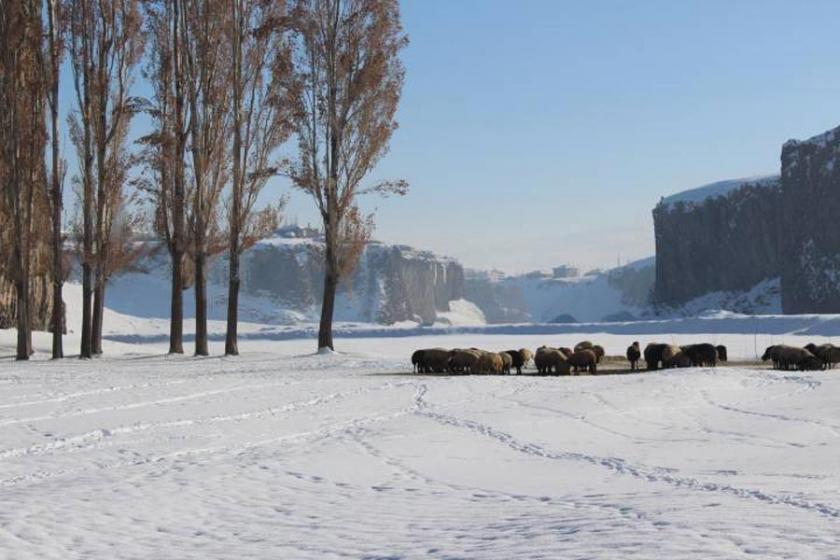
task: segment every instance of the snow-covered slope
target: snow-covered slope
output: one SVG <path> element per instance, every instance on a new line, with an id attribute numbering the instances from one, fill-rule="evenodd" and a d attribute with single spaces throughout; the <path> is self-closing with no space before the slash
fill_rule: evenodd
<path id="1" fill-rule="evenodd" d="M 672 316 L 677 317 L 688 317 L 697 316 L 720 310 L 730 311 L 742 314 L 759 315 L 777 315 L 782 313 L 780 278 L 772 278 L 761 282 L 748 290 L 742 291 L 722 291 L 709 293 L 689 301 L 679 307 L 661 307 L 656 309 L 656 315 L 662 317 Z"/>

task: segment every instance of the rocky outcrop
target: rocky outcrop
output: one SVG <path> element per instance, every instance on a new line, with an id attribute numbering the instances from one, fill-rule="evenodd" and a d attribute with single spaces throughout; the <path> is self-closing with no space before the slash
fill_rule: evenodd
<path id="1" fill-rule="evenodd" d="M 656 249 L 656 271 L 654 300 L 657 305 L 676 306 L 710 292 L 745 291 L 767 279 L 777 277 L 780 269 L 780 225 L 782 214 L 782 194 L 778 177 L 765 177 L 753 180 L 749 179 L 717 183 L 662 200 L 653 211 Z"/>
<path id="2" fill-rule="evenodd" d="M 703 199 L 690 190 L 687 196 L 666 198 L 653 210 L 657 253 L 655 302 L 667 305 L 677 305 L 709 292 L 745 291 L 770 279 L 780 277 L 781 306 L 784 313 L 840 313 L 840 164 L 840 127 L 804 141 L 789 140 L 782 148 L 780 180 L 774 185 L 765 180 L 758 184 L 747 181 L 733 187 L 733 182 L 719 183 L 717 195 Z"/>
<path id="3" fill-rule="evenodd" d="M 450 310 L 448 302 L 464 298 L 464 270 L 457 261 L 401 245 L 389 245 L 373 242 L 366 247 L 351 278 L 341 284 L 335 319 L 342 321 L 362 321 L 389 324 L 402 321 L 416 321 L 427 325 L 435 322 L 438 312 Z M 320 306 L 323 288 L 323 244 L 316 239 L 296 239 L 275 238 L 259 243 L 242 256 L 242 293 L 270 298 L 283 307 L 306 314 Z M 212 277 L 223 283 L 228 266 L 223 259 L 213 265 Z"/>
<path id="4" fill-rule="evenodd" d="M 782 167 L 782 198 L 784 235 L 782 244 L 781 277 L 783 310 L 787 313 L 840 313 L 840 160 L 840 128 L 836 128 L 806 141 L 789 141 L 783 146 L 781 159 Z"/>

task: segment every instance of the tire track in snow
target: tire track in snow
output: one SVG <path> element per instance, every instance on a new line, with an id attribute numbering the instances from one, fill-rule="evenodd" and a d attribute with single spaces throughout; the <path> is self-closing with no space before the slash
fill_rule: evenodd
<path id="1" fill-rule="evenodd" d="M 490 438 L 516 451 L 530 456 L 552 460 L 586 463 L 609 470 L 615 473 L 630 476 L 647 482 L 668 484 L 675 488 L 729 495 L 776 505 L 787 505 L 840 520 L 840 510 L 830 505 L 790 496 L 779 496 L 753 489 L 740 488 L 728 485 L 701 481 L 688 477 L 683 477 L 660 471 L 654 472 L 631 464 L 623 459 L 614 457 L 602 457 L 576 452 L 554 452 L 546 449 L 538 444 L 520 441 L 512 435 L 482 423 L 432 411 L 425 400 L 426 388 L 425 383 L 416 393 L 414 401 L 414 413 L 437 422 L 442 425 L 465 429 Z"/>

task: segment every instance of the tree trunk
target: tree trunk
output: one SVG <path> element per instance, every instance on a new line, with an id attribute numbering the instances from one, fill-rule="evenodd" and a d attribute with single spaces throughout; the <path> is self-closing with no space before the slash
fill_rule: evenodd
<path id="1" fill-rule="evenodd" d="M 105 280 L 97 280 L 94 291 L 93 306 L 93 316 L 91 330 L 91 350 L 94 355 L 102 355 L 102 331 L 104 318 Z"/>
<path id="2" fill-rule="evenodd" d="M 185 135 L 183 131 L 183 111 L 184 105 L 180 56 L 180 42 L 178 30 L 179 21 L 179 1 L 172 4 L 173 13 L 172 32 L 173 55 L 172 60 L 175 95 L 175 153 L 172 160 L 173 168 L 174 191 L 172 226 L 172 283 L 170 325 L 170 343 L 169 354 L 183 354 L 183 270 L 185 239 L 184 214 L 185 201 L 184 184 L 184 169 Z"/>
<path id="3" fill-rule="evenodd" d="M 242 89 L 241 68 L 241 48 L 240 35 L 242 22 L 241 18 L 239 0 L 233 0 L 231 4 L 233 15 L 233 115 L 232 200 L 230 216 L 229 277 L 229 285 L 225 350 L 225 355 L 238 355 L 237 327 L 238 319 L 238 300 L 240 285 L 240 266 L 239 243 L 241 223 L 242 173 L 241 164 L 241 116 L 240 97 Z"/>
<path id="4" fill-rule="evenodd" d="M 318 339 L 318 350 L 326 348 L 334 350 L 332 327 L 336 295 L 339 277 L 337 254 L 337 240 L 334 228 L 327 224 L 325 228 L 325 272 L 323 297 Z"/>
<path id="5" fill-rule="evenodd" d="M 227 322 L 225 348 L 225 355 L 238 355 L 237 327 L 238 325 L 238 299 L 240 286 L 239 267 L 239 256 L 238 247 L 234 247 L 236 244 L 232 242 L 230 258 L 229 289 L 228 297 Z M 238 230 L 235 235 L 238 239 Z M 231 237 L 235 234 L 231 231 Z"/>
<path id="6" fill-rule="evenodd" d="M 81 345 L 80 358 L 92 358 L 92 332 L 91 327 L 92 319 L 91 315 L 93 290 L 92 289 L 92 269 L 90 263 L 83 263 L 82 280 L 83 299 L 82 320 Z"/>
<path id="7" fill-rule="evenodd" d="M 195 355 L 200 356 L 204 356 L 209 355 L 207 333 L 207 311 L 206 288 L 206 255 L 203 250 L 199 249 L 196 253 L 195 258 L 195 296 L 196 318 L 195 351 Z"/>
<path id="8" fill-rule="evenodd" d="M 170 332 L 170 341 L 169 354 L 183 354 L 183 254 L 177 250 L 172 252 L 172 282 Z"/>
<path id="9" fill-rule="evenodd" d="M 14 254 L 17 276 L 15 280 L 16 302 L 16 323 L 17 329 L 16 360 L 28 360 L 32 352 L 30 310 L 30 286 L 29 269 L 27 261 L 29 257 L 29 249 L 25 241 L 21 216 L 17 215 L 14 219 L 16 232 Z"/>
<path id="10" fill-rule="evenodd" d="M 22 277 L 16 281 L 16 291 L 17 337 L 16 360 L 28 360 L 32 352 L 31 341 L 31 325 L 29 315 L 29 284 L 28 279 L 23 272 Z"/>
<path id="11" fill-rule="evenodd" d="M 58 359 L 63 358 L 64 309 L 62 295 L 62 284 L 61 279 L 53 278 L 53 305 L 51 318 L 51 322 L 53 331 L 52 336 L 52 359 Z"/>
<path id="12" fill-rule="evenodd" d="M 327 271 L 325 275 L 322 309 L 319 327 L 318 346 L 318 350 L 327 348 L 334 350 L 332 327 L 335 304 L 337 285 L 337 275 L 329 270 L 331 267 L 327 264 Z"/>

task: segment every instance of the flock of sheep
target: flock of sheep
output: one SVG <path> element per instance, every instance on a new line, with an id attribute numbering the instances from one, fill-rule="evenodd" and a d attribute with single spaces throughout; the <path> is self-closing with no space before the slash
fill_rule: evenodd
<path id="1" fill-rule="evenodd" d="M 840 362 L 840 348 L 830 344 L 816 345 L 811 343 L 802 348 L 785 345 L 776 345 L 768 347 L 762 357 L 762 361 L 772 361 L 774 368 L 778 369 L 819 370 L 829 368 Z"/>
<path id="2" fill-rule="evenodd" d="M 585 341 L 576 345 L 574 349 L 542 346 L 533 353 L 529 349 L 509 350 L 498 352 L 492 352 L 476 348 L 460 349 L 431 348 L 414 351 L 411 359 L 414 371 L 420 373 L 460 373 L 483 374 L 510 374 L 514 368 L 517 374 L 521 374 L 523 368 L 533 360 L 539 374 L 566 375 L 586 371 L 593 374 L 597 372 L 597 366 L 605 355 L 604 347 Z"/>
<path id="3" fill-rule="evenodd" d="M 476 348 L 460 349 L 430 348 L 415 351 L 411 359 L 414 371 L 420 373 L 510 374 L 514 369 L 518 375 L 532 360 L 539 375 L 567 375 L 585 372 L 595 374 L 605 354 L 604 348 L 589 341 L 582 341 L 573 348 L 540 346 L 534 353 L 527 349 L 492 352 Z M 638 370 L 640 362 L 643 358 L 649 371 L 661 368 L 716 366 L 719 362 L 728 362 L 726 346 L 703 343 L 681 346 L 663 343 L 649 343 L 642 352 L 639 342 L 635 342 L 625 350 L 631 371 Z M 829 344 L 818 345 L 808 344 L 804 348 L 782 345 L 769 346 L 762 357 L 762 361 L 772 361 L 775 368 L 780 369 L 818 370 L 832 367 L 840 362 L 840 348 Z"/>
<path id="4" fill-rule="evenodd" d="M 589 341 L 582 341 L 573 348 L 542 346 L 533 353 L 527 349 L 492 352 L 476 348 L 460 349 L 430 348 L 415 351 L 411 359 L 414 372 L 421 373 L 510 374 L 514 369 L 518 375 L 533 359 L 538 375 L 567 375 L 585 372 L 595 374 L 605 354 L 604 348 Z M 727 361 L 726 347 L 707 344 L 696 344 L 682 347 L 668 344 L 649 344 L 642 353 L 638 342 L 634 342 L 627 350 L 626 356 L 631 366 L 631 370 L 636 370 L 643 355 L 649 369 L 690 366 L 716 365 L 720 361 Z"/>
<path id="5" fill-rule="evenodd" d="M 700 343 L 683 346 L 661 343 L 650 343 L 645 347 L 643 355 L 648 371 L 661 368 L 715 366 L 720 362 L 726 362 L 728 358 L 726 346 L 720 345 L 716 346 L 709 343 Z M 627 358 L 630 362 L 632 370 L 636 370 L 638 362 L 642 354 L 638 342 L 634 342 L 627 350 Z"/>

